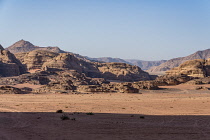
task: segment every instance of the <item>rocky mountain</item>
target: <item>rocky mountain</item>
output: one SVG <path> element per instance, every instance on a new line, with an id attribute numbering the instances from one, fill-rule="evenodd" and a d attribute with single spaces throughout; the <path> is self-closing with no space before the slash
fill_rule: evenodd
<path id="1" fill-rule="evenodd" d="M 125 59 L 115 58 L 107 57 L 93 58 L 89 58 L 88 56 L 88 59 L 101 62 L 113 62 L 126 63 L 131 65 L 135 65 L 139 67 L 143 70 L 147 70 L 154 66 L 158 66 L 163 63 L 167 61 L 166 60 L 154 61 L 146 61 L 142 60 L 130 59 Z"/>
<path id="2" fill-rule="evenodd" d="M 13 54 L 6 50 L 0 45 L 0 76 L 17 76 L 26 72 L 26 70 L 23 64 L 17 59 L 16 58 Z"/>
<path id="3" fill-rule="evenodd" d="M 207 50 L 199 51 L 195 52 L 195 53 L 185 57 L 181 57 L 172 59 L 169 60 L 164 63 L 163 63 L 158 66 L 152 67 L 151 69 L 147 70 L 147 72 L 154 73 L 164 71 L 170 70 L 171 68 L 178 67 L 178 66 L 186 61 L 190 60 L 199 59 L 206 59 L 210 58 L 210 49 L 205 49 Z"/>
<path id="4" fill-rule="evenodd" d="M 36 46 L 29 42 L 24 40 L 21 40 L 17 42 L 5 49 L 9 51 L 10 51 L 10 52 L 15 54 L 16 53 L 29 52 L 35 50 L 43 50 L 59 53 L 64 53 L 66 52 L 62 50 L 58 47 L 42 47 Z"/>
<path id="5" fill-rule="evenodd" d="M 150 80 L 153 78 L 147 73 L 142 70 L 138 66 L 134 66 L 124 63 L 119 63 L 115 62 L 111 63 L 88 62 L 83 60 L 76 57 L 72 54 L 68 53 L 60 53 L 59 55 L 55 57 L 50 61 L 45 62 L 42 67 L 42 69 L 47 70 L 51 69 L 55 70 L 64 69 L 69 69 L 67 70 L 73 69 L 80 73 L 84 73 L 86 76 L 94 78 L 104 78 L 110 80 L 130 81 Z"/>
<path id="6" fill-rule="evenodd" d="M 55 57 L 59 55 L 59 53 L 52 52 L 44 50 L 33 50 L 33 51 L 22 53 L 16 53 L 15 55 L 17 59 L 21 61 L 21 63 L 25 65 L 27 69 L 28 70 L 37 69 L 41 69 L 41 68 L 43 64 L 44 63 L 48 61 L 50 61 Z"/>
<path id="7" fill-rule="evenodd" d="M 189 76 L 194 77 L 202 78 L 210 76 L 210 59 L 204 60 L 206 59 L 197 59 L 193 60 L 190 60 L 183 63 L 177 67 L 170 69 L 172 70 L 166 71 L 167 76 L 168 75 L 176 75 L 180 74 Z"/>
<path id="8" fill-rule="evenodd" d="M 68 70 L 76 70 L 76 71 L 89 77 L 96 78 L 104 78 L 110 80 L 131 81 L 150 80 L 154 78 L 137 66 L 133 66 L 129 64 L 123 63 L 119 63 L 115 62 L 111 63 L 107 63 L 93 62 L 89 61 L 84 58 L 80 58 L 76 55 L 72 53 L 56 53 L 47 51 L 39 50 L 35 50 L 29 52 L 23 53 L 19 53 L 15 54 L 15 55 L 27 69 L 28 71 L 30 70 L 34 70 L 38 69 L 46 71 L 47 70 L 53 71 Z"/>

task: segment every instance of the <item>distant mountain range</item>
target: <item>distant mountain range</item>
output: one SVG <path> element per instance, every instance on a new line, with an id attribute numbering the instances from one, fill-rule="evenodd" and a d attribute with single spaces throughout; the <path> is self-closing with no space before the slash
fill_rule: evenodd
<path id="1" fill-rule="evenodd" d="M 92 61 L 105 62 L 116 62 L 125 63 L 138 66 L 143 70 L 147 70 L 153 66 L 157 66 L 166 61 L 167 60 L 155 61 L 145 61 L 141 60 L 127 59 L 113 58 L 109 57 L 93 58 L 82 56 L 78 54 L 75 54 L 75 56 L 80 58 L 83 59 L 88 59 Z M 29 52 L 35 50 L 44 50 L 59 53 L 66 53 L 66 51 L 62 50 L 58 47 L 42 47 L 36 46 L 29 42 L 30 41 L 20 40 L 7 48 L 5 49 L 10 51 L 10 52 L 15 54 L 16 53 Z"/>
<path id="2" fill-rule="evenodd" d="M 89 59 L 102 62 L 116 62 L 125 63 L 138 66 L 143 70 L 147 70 L 154 66 L 158 66 L 163 63 L 167 61 L 166 60 L 154 61 L 146 61 L 142 60 L 130 59 L 124 59 L 116 58 L 106 57 L 102 57 L 100 58 L 89 58 Z"/>
<path id="3" fill-rule="evenodd" d="M 177 67 L 182 63 L 188 60 L 201 59 L 205 59 L 210 58 L 210 49 L 206 49 L 208 50 L 199 51 L 195 52 L 195 53 L 185 57 L 174 58 L 169 60 L 151 61 L 138 60 L 134 59 L 129 59 L 113 58 L 109 57 L 93 58 L 85 56 L 82 56 L 78 54 L 74 54 L 75 56 L 80 58 L 81 59 L 87 59 L 91 61 L 106 62 L 116 62 L 125 63 L 138 66 L 143 70 L 145 70 L 150 73 L 154 73 L 163 72 L 175 67 Z M 59 53 L 66 53 L 66 51 L 62 50 L 58 47 L 42 47 L 36 46 L 29 42 L 24 40 L 20 40 L 9 47 L 5 49 L 13 53 L 30 52 L 28 51 L 39 50 L 44 50 Z"/>
<path id="4" fill-rule="evenodd" d="M 159 66 L 155 66 L 148 70 L 147 71 L 147 72 L 152 73 L 154 73 L 164 71 L 170 70 L 172 68 L 177 67 L 184 62 L 189 60 L 200 59 L 206 59 L 210 58 L 210 49 L 205 49 L 207 50 L 199 51 L 198 51 L 192 54 L 185 57 L 181 57 L 175 58 L 169 60 L 164 63 L 160 64 Z"/>

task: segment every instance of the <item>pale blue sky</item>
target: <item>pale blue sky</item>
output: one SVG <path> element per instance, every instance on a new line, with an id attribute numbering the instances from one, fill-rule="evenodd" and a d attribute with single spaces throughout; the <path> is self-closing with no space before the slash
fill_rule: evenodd
<path id="1" fill-rule="evenodd" d="M 155 60 L 166 59 L 188 55 L 198 50 L 202 50 L 210 48 L 210 0 L 0 0 L 0 42 L 4 47 L 8 47 L 15 42 L 21 39 L 29 41 L 35 45 L 42 46 L 58 46 L 62 49 L 68 51 L 91 57 L 115 57 L 127 59 Z"/>

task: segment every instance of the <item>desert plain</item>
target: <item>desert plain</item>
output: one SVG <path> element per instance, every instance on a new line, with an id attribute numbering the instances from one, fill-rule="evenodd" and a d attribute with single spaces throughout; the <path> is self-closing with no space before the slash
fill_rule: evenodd
<path id="1" fill-rule="evenodd" d="M 75 94 L 60 94 L 56 93 L 52 94 L 0 94 L 0 140 L 20 140 L 24 139 L 37 140 L 66 140 L 77 139 L 81 140 L 94 139 L 107 140 L 130 139 L 135 140 L 144 139 L 142 140 L 151 139 L 180 140 L 184 139 L 195 140 L 208 140 L 210 136 L 210 92 L 207 90 L 194 90 L 194 85 L 188 85 L 183 84 L 175 86 L 160 86 L 161 90 L 143 90 L 139 93 L 97 93 Z M 62 115 L 68 116 L 70 120 L 61 120 Z M 56 113 L 57 110 L 62 110 L 64 113 Z M 17 85 L 19 88 L 21 85 Z M 28 85 L 26 85 L 32 87 L 34 86 Z M 204 85 L 207 87 L 210 85 Z"/>

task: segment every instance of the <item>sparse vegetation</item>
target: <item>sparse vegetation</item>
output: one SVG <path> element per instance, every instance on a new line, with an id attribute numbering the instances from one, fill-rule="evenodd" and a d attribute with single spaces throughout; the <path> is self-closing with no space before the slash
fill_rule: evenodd
<path id="1" fill-rule="evenodd" d="M 64 113 L 61 117 L 60 116 L 61 120 L 69 120 L 70 118 L 65 114 Z"/>
<path id="2" fill-rule="evenodd" d="M 89 113 L 86 113 L 86 115 L 93 115 L 95 114 L 91 112 L 87 112 Z"/>
<path id="3" fill-rule="evenodd" d="M 144 116 L 140 116 L 140 119 L 145 119 L 145 117 Z"/>
<path id="4" fill-rule="evenodd" d="M 56 113 L 63 113 L 63 110 L 57 110 Z"/>

